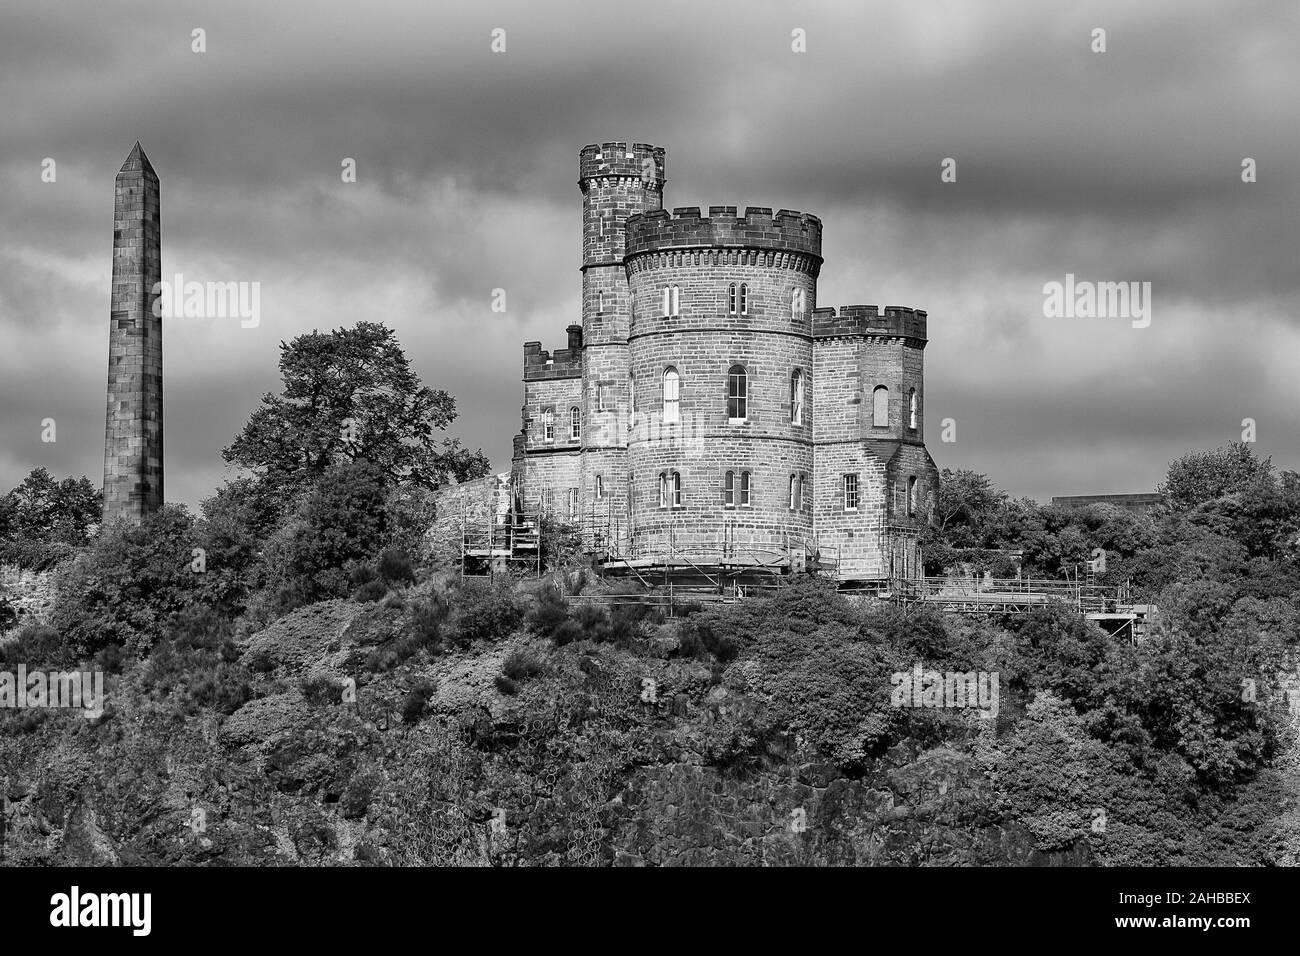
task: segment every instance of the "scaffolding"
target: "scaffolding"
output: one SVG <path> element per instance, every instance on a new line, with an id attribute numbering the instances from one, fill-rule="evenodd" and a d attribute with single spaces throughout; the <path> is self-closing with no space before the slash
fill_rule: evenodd
<path id="1" fill-rule="evenodd" d="M 462 514 L 460 569 L 462 577 L 475 574 L 495 575 L 499 573 L 528 572 L 540 578 L 542 567 L 542 523 L 540 514 L 520 512 L 512 507 L 508 510 L 486 514 L 482 521 L 471 521 L 468 515 Z"/>

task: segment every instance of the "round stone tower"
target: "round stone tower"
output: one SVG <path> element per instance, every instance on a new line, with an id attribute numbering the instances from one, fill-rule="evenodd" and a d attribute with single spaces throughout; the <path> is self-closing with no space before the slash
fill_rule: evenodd
<path id="1" fill-rule="evenodd" d="M 634 215 L 627 223 L 626 270 L 632 302 L 628 342 L 634 401 L 628 451 L 634 555 L 645 557 L 673 554 L 700 562 L 763 563 L 777 552 L 792 553 L 811 543 L 813 528 L 813 311 L 821 259 L 821 220 L 812 215 L 752 206 L 740 217 L 735 207 L 716 206 L 703 218 L 695 207 Z"/>
<path id="2" fill-rule="evenodd" d="M 664 149 L 641 143 L 612 142 L 585 146 L 580 152 L 579 186 L 583 195 L 582 402 L 582 454 L 581 481 L 582 523 L 590 535 L 626 541 L 629 523 L 627 465 L 627 435 L 630 401 L 628 374 L 628 336 L 630 320 L 630 300 L 625 266 L 626 224 L 631 216 L 661 209 L 665 181 Z"/>

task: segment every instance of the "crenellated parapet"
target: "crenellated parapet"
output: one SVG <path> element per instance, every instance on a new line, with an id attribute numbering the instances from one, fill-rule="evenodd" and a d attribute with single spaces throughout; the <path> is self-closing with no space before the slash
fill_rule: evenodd
<path id="1" fill-rule="evenodd" d="M 579 185 L 585 192 L 589 183 L 594 180 L 618 180 L 635 179 L 641 181 L 645 186 L 661 190 L 665 182 L 665 149 L 648 144 L 615 141 L 601 144 L 591 144 L 581 148 Z"/>
<path id="2" fill-rule="evenodd" d="M 926 311 L 897 306 L 884 307 L 883 314 L 876 305 L 849 305 L 838 307 L 826 307 L 813 310 L 813 335 L 815 339 L 862 336 L 910 339 L 909 344 L 922 348 L 927 340 L 927 315 Z"/>
<path id="3" fill-rule="evenodd" d="M 539 341 L 531 341 L 524 344 L 523 378 L 525 382 L 575 378 L 582 377 L 582 348 L 569 348 L 557 350 L 553 353 L 543 349 Z"/>
<path id="4" fill-rule="evenodd" d="M 822 222 L 818 216 L 784 209 L 773 214 L 770 207 L 747 207 L 744 215 L 738 215 L 736 206 L 710 206 L 708 216 L 701 216 L 699 207 L 678 207 L 671 212 L 656 210 L 632 216 L 627 220 L 626 257 L 672 250 L 711 249 L 758 250 L 769 253 L 783 253 L 808 257 L 820 266 L 821 258 Z"/>

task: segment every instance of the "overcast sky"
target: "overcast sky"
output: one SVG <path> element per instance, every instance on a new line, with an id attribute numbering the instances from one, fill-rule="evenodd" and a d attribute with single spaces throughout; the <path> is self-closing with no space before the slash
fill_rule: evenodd
<path id="1" fill-rule="evenodd" d="M 162 180 L 163 278 L 261 282 L 261 326 L 246 330 L 237 319 L 167 319 L 164 327 L 166 498 L 195 505 L 229 474 L 219 454 L 277 378 L 278 343 L 304 331 L 378 319 L 393 327 L 424 381 L 458 396 L 457 434 L 505 469 L 519 419 L 522 341 L 563 348 L 565 326 L 580 317 L 578 149 L 586 143 L 629 139 L 666 148 L 666 206 L 760 205 L 814 212 L 825 222 L 819 304 L 908 305 L 930 313 L 926 369 L 928 445 L 939 466 L 977 468 L 1015 495 L 1151 491 L 1173 456 L 1240 438 L 1243 417 L 1258 421 L 1258 450 L 1283 467 L 1300 469 L 1300 55 L 1300 4 L 1277 2 L 987 2 L 589 2 L 143 3 L 4 0 L 0 15 L 0 485 L 8 489 L 35 465 L 101 482 L 115 172 L 139 138 Z M 1152 283 L 1152 320 L 1044 318 L 1043 285 L 1066 277 Z M 939 421 L 957 419 L 957 442 L 939 442 Z M 342 158 L 357 159 L 358 183 L 341 183 Z M 940 162 L 957 159 L 957 183 L 940 183 Z M 1257 160 L 1258 183 L 1241 182 L 1242 158 Z M 506 53 L 490 52 L 491 30 L 506 30 Z M 41 442 L 42 419 L 57 420 L 57 442 Z M 806 30 L 807 54 L 791 52 L 793 29 Z M 207 53 L 191 52 L 192 29 L 205 29 Z M 1106 29 L 1106 53 L 1091 52 L 1093 28 Z M 508 293 L 506 314 L 489 309 L 496 287 Z M 56 160 L 57 182 L 40 181 L 44 158 Z"/>

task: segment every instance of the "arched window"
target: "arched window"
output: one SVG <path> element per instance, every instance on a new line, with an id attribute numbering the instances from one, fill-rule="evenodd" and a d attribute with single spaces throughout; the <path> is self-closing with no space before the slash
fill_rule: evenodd
<path id="1" fill-rule="evenodd" d="M 581 411 L 579 406 L 573 406 L 570 411 L 570 441 L 579 441 L 581 437 Z"/>
<path id="2" fill-rule="evenodd" d="M 678 508 L 682 507 L 682 480 L 679 472 L 673 471 L 670 476 L 671 478 L 672 508 Z"/>
<path id="3" fill-rule="evenodd" d="M 603 313 L 605 309 L 605 292 L 601 290 L 597 292 L 596 307 L 597 313 Z"/>
<path id="4" fill-rule="evenodd" d="M 729 287 L 728 295 L 729 299 L 728 312 L 733 315 L 737 313 L 737 287 L 735 283 L 731 283 Z"/>
<path id="5" fill-rule="evenodd" d="M 659 475 L 659 508 L 666 508 L 668 501 L 668 477 L 667 473 L 661 472 Z"/>
<path id="6" fill-rule="evenodd" d="M 801 502 L 800 485 L 799 475 L 791 475 L 789 482 L 789 510 L 794 511 L 799 510 Z"/>
<path id="7" fill-rule="evenodd" d="M 663 377 L 663 423 L 672 424 L 679 422 L 680 418 L 679 374 L 675 368 L 670 367 L 665 370 Z"/>
<path id="8" fill-rule="evenodd" d="M 742 507 L 750 507 L 751 473 L 747 470 L 739 472 L 739 485 L 738 504 Z"/>
<path id="9" fill-rule="evenodd" d="M 723 503 L 726 508 L 735 508 L 735 473 L 729 470 L 724 474 L 723 493 Z"/>
<path id="10" fill-rule="evenodd" d="M 804 375 L 801 369 L 795 369 L 792 374 L 790 396 L 791 422 L 797 425 L 802 424 L 803 418 L 804 390 Z"/>
<path id="11" fill-rule="evenodd" d="M 799 287 L 792 290 L 791 305 L 791 319 L 798 320 L 802 318 L 805 310 L 805 291 Z"/>
<path id="12" fill-rule="evenodd" d="M 739 288 L 739 314 L 743 315 L 747 315 L 747 284 L 742 283 Z"/>
<path id="13" fill-rule="evenodd" d="M 915 388 L 912 388 L 909 393 L 909 428 L 913 430 L 917 429 L 918 403 L 917 392 Z"/>
<path id="14" fill-rule="evenodd" d="M 670 315 L 677 318 L 680 314 L 680 291 L 678 286 L 675 285 L 671 287 L 671 308 Z"/>
<path id="15" fill-rule="evenodd" d="M 554 418 L 555 416 L 553 407 L 546 407 L 541 410 L 542 432 L 542 437 L 543 441 L 550 442 L 554 441 Z"/>
<path id="16" fill-rule="evenodd" d="M 732 366 L 728 371 L 727 398 L 727 414 L 730 422 L 744 422 L 747 418 L 747 399 L 748 385 L 746 368 L 738 364 Z"/>
<path id="17" fill-rule="evenodd" d="M 662 315 L 666 318 L 671 315 L 670 309 L 671 305 L 671 293 L 670 288 L 666 286 L 662 292 Z"/>
<path id="18" fill-rule="evenodd" d="M 907 511 L 908 517 L 916 517 L 918 495 L 917 488 L 917 477 L 910 477 L 908 480 L 908 494 Z"/>
<path id="19" fill-rule="evenodd" d="M 875 388 L 873 392 L 873 427 L 887 427 L 889 423 L 889 399 L 887 386 L 881 385 Z"/>
<path id="20" fill-rule="evenodd" d="M 605 496 L 603 484 L 603 476 L 598 473 L 595 477 L 595 498 L 598 500 L 603 500 Z"/>

